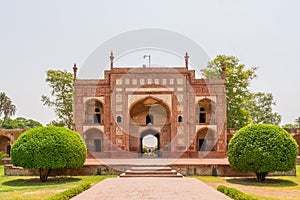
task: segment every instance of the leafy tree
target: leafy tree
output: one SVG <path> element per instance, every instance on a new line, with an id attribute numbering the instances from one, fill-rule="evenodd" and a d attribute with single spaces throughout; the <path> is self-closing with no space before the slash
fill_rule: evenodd
<path id="1" fill-rule="evenodd" d="M 252 105 L 249 110 L 250 110 L 252 117 L 253 123 L 258 124 L 258 123 L 269 124 L 279 125 L 281 121 L 281 117 L 278 113 L 274 112 L 272 112 L 272 105 L 276 105 L 276 103 L 273 99 L 273 97 L 272 93 L 265 93 L 259 92 L 253 94 L 253 98 Z"/>
<path id="2" fill-rule="evenodd" d="M 26 129 L 33 128 L 38 126 L 42 126 L 43 125 L 39 122 L 32 119 L 27 119 L 23 117 L 19 117 L 15 119 L 12 119 L 8 117 L 3 125 L 3 128 L 6 129 Z"/>
<path id="3" fill-rule="evenodd" d="M 47 72 L 47 76 L 46 81 L 50 87 L 51 89 L 51 96 L 49 96 L 43 95 L 41 101 L 42 99 L 43 104 L 53 108 L 56 114 L 58 119 L 57 123 L 61 124 L 62 123 L 67 127 L 71 129 L 73 124 L 73 112 L 72 108 L 73 92 L 73 74 L 66 71 L 56 70 L 48 70 Z"/>
<path id="4" fill-rule="evenodd" d="M 300 128 L 300 118 L 299 116 L 296 120 L 295 118 L 295 123 L 294 124 L 288 123 L 290 124 L 286 124 L 281 127 L 286 128 Z"/>
<path id="5" fill-rule="evenodd" d="M 257 177 L 258 181 L 264 181 L 266 176 L 269 172 L 282 171 L 287 171 L 292 170 L 295 166 L 298 153 L 298 146 L 296 142 L 290 134 L 282 128 L 275 125 L 265 124 L 255 124 L 248 126 L 244 127 L 238 131 L 236 133 L 232 138 L 229 143 L 228 148 L 228 159 L 231 167 L 236 170 L 245 170 L 255 172 Z"/>
<path id="6" fill-rule="evenodd" d="M 234 57 L 235 56 L 218 55 L 214 60 L 208 63 L 208 67 L 201 70 L 203 76 L 207 78 L 220 78 L 222 69 L 222 65 L 226 65 L 226 89 L 227 111 L 227 123 L 228 127 L 233 128 L 240 128 L 251 123 L 252 123 L 252 118 L 251 113 L 248 108 L 252 100 L 252 95 L 249 88 L 251 80 L 257 76 L 256 73 L 257 68 L 255 67 L 249 69 L 245 69 L 245 64 L 240 64 L 238 58 Z"/>
<path id="7" fill-rule="evenodd" d="M 214 60 L 208 63 L 208 67 L 201 70 L 204 77 L 209 78 L 220 78 L 222 70 L 222 65 L 226 65 L 226 89 L 227 111 L 227 126 L 230 128 L 241 128 L 247 125 L 254 123 L 262 123 L 279 124 L 281 121 L 281 116 L 277 113 L 272 111 L 272 105 L 275 105 L 275 101 L 273 99 L 273 95 L 269 93 L 252 93 L 250 90 L 250 84 L 253 79 L 257 77 L 256 72 L 257 68 L 253 67 L 248 69 L 246 69 L 244 64 L 239 63 L 239 59 L 233 56 L 218 55 Z"/>
<path id="8" fill-rule="evenodd" d="M 65 123 L 62 121 L 58 121 L 54 120 L 50 122 L 46 125 L 49 126 L 54 126 L 61 127 L 65 127 Z"/>
<path id="9" fill-rule="evenodd" d="M 47 181 L 51 169 L 73 168 L 77 168 L 82 167 L 85 161 L 86 157 L 87 149 L 85 144 L 83 140 L 79 134 L 74 131 L 68 129 L 63 127 L 37 127 L 26 131 L 15 141 L 12 147 L 11 151 L 12 161 L 13 165 L 18 166 L 24 167 L 29 169 L 38 168 L 40 173 L 40 180 L 43 182 Z"/>
<path id="10" fill-rule="evenodd" d="M 2 122 L 1 125 L 2 128 L 4 124 L 7 118 L 7 117 L 12 116 L 16 113 L 16 107 L 12 102 L 9 97 L 8 98 L 4 92 L 0 92 L 0 117 L 3 116 Z"/>

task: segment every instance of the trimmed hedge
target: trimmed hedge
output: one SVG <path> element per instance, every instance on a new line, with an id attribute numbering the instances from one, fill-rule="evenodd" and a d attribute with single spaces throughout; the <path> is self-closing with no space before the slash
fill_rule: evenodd
<path id="1" fill-rule="evenodd" d="M 91 184 L 89 183 L 85 183 L 73 188 L 71 188 L 65 191 L 55 195 L 47 199 L 48 200 L 68 200 L 73 197 L 90 188 L 91 186 Z"/>
<path id="2" fill-rule="evenodd" d="M 235 170 L 243 170 L 255 172 L 259 181 L 263 181 L 268 173 L 268 172 L 285 171 L 293 170 L 296 164 L 296 160 L 298 153 L 298 146 L 296 142 L 290 134 L 282 128 L 274 125 L 266 124 L 255 124 L 248 126 L 244 127 L 238 131 L 236 133 L 232 138 L 229 143 L 228 148 L 228 159 L 231 167 Z"/>
<path id="3" fill-rule="evenodd" d="M 234 188 L 231 188 L 223 185 L 219 185 L 217 188 L 217 190 L 223 193 L 231 198 L 235 200 L 257 200 L 257 198 L 253 197 L 250 195 L 244 193 Z"/>

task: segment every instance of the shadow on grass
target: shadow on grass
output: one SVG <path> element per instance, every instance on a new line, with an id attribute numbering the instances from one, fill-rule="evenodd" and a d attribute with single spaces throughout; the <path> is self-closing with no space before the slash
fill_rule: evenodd
<path id="1" fill-rule="evenodd" d="M 298 184 L 292 181 L 288 180 L 281 179 L 265 178 L 267 179 L 263 182 L 258 182 L 256 178 L 230 178 L 225 181 L 232 184 L 237 184 L 241 185 L 252 186 L 273 187 L 282 187 L 297 186 Z"/>
<path id="2" fill-rule="evenodd" d="M 39 178 L 23 179 L 17 179 L 4 182 L 1 184 L 8 186 L 34 186 L 51 185 L 58 185 L 68 183 L 77 182 L 83 179 L 79 178 L 54 178 L 50 177 L 52 178 L 48 178 L 47 182 L 41 182 Z"/>

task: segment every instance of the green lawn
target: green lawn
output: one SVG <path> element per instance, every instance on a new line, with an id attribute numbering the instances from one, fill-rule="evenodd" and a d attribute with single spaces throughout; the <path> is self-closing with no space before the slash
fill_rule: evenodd
<path id="1" fill-rule="evenodd" d="M 285 200 L 283 199 L 289 200 L 293 200 L 300 199 L 300 164 L 297 167 L 297 176 L 279 176 L 267 177 L 267 181 L 263 183 L 257 182 L 255 178 L 239 178 L 223 177 L 201 176 L 194 177 L 210 185 L 215 188 L 219 185 L 224 185 L 235 188 L 245 193 L 253 195 L 259 199 L 266 200 L 279 200 L 277 199 Z"/>
<path id="2" fill-rule="evenodd" d="M 92 185 L 98 183 L 98 182 L 110 177 L 117 177 L 115 176 L 76 176 L 65 178 L 60 177 L 55 179 L 51 177 L 49 178 L 48 182 L 39 182 L 39 177 L 27 176 L 4 176 L 4 167 L 0 165 L 0 199 L 7 200 L 13 200 L 19 199 L 25 200 L 44 199 L 49 197 L 55 194 L 63 191 L 72 187 L 74 187 L 84 183 L 91 183 Z"/>
<path id="3" fill-rule="evenodd" d="M 4 167 L 0 165 L 0 199 L 6 200 L 19 199 L 25 200 L 44 199 L 70 188 L 77 186 L 83 183 L 88 183 L 95 184 L 109 177 L 117 177 L 115 176 L 77 176 L 66 178 L 56 178 L 54 181 L 51 177 L 48 182 L 44 183 L 40 182 L 38 177 L 28 176 L 4 176 Z M 194 177 L 210 185 L 215 188 L 219 185 L 224 185 L 235 188 L 248 194 L 250 194 L 263 200 L 276 200 L 280 199 L 293 200 L 300 199 L 300 164 L 297 168 L 297 176 L 285 176 L 267 177 L 266 183 L 259 183 L 253 178 L 237 178 L 223 177 L 201 176 Z"/>

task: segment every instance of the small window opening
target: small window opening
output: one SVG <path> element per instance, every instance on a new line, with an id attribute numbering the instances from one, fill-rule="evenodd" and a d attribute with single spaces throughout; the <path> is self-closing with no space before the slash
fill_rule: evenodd
<path id="1" fill-rule="evenodd" d="M 202 106 L 200 109 L 199 118 L 199 123 L 206 123 L 206 115 L 205 110 Z"/>
<path id="2" fill-rule="evenodd" d="M 178 116 L 178 121 L 179 123 L 183 122 L 183 118 L 180 114 L 180 116 Z"/>
<path id="3" fill-rule="evenodd" d="M 146 116 L 146 125 L 153 125 L 153 116 L 149 114 L 149 115 Z"/>
<path id="4" fill-rule="evenodd" d="M 99 108 L 95 108 L 94 121 L 94 123 L 101 123 L 101 118 L 100 109 Z"/>
<path id="5" fill-rule="evenodd" d="M 122 117 L 121 116 L 117 116 L 117 123 L 121 123 L 122 121 Z"/>

